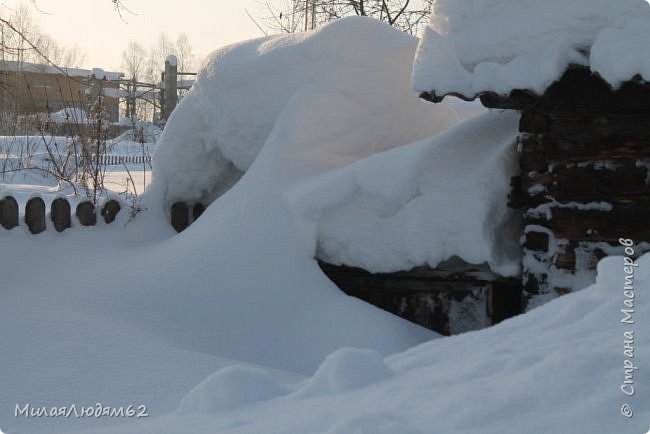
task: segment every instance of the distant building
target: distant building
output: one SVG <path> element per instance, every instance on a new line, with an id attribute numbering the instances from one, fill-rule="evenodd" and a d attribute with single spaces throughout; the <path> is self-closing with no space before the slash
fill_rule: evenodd
<path id="1" fill-rule="evenodd" d="M 117 121 L 119 117 L 119 84 L 113 81 L 122 78 L 124 74 L 116 72 L 107 72 L 97 68 L 92 70 L 76 68 L 59 68 L 49 65 L 10 61 L 0 62 L 0 111 L 19 114 L 52 113 L 69 108 L 86 110 L 97 99 L 98 95 L 102 94 L 104 108 L 110 121 Z"/>

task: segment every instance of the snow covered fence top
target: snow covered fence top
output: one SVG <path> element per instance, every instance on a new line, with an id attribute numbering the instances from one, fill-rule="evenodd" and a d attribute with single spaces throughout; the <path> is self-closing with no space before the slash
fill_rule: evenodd
<path id="1" fill-rule="evenodd" d="M 614 87 L 635 77 L 650 81 L 650 7 L 645 0 L 463 0 L 434 0 L 431 21 L 420 42 L 414 63 L 413 78 L 413 90 L 427 93 L 432 100 L 439 100 L 449 93 L 469 100 L 489 91 L 506 96 L 513 89 L 530 90 L 539 95 L 571 65 L 587 66 Z"/>

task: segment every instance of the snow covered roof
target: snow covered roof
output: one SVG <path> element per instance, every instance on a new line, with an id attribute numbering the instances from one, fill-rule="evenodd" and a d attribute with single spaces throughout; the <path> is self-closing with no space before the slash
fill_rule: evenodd
<path id="1" fill-rule="evenodd" d="M 20 71 L 35 72 L 55 74 L 63 74 L 63 72 L 72 77 L 87 77 L 94 73 L 98 79 L 117 80 L 123 77 L 124 73 L 105 71 L 100 68 L 93 68 L 92 70 L 80 68 L 65 68 L 67 67 L 58 68 L 52 65 L 26 62 L 5 61 L 0 63 L 0 70 L 5 71 Z"/>
<path id="2" fill-rule="evenodd" d="M 413 90 L 427 93 L 432 100 L 438 100 L 450 93 L 469 100 L 488 92 L 504 95 L 515 89 L 528 90 L 540 95 L 552 83 L 558 79 L 570 65 L 580 65 L 589 68 L 614 87 L 634 78 L 650 81 L 650 7 L 645 0 L 544 0 L 474 0 L 470 1 L 434 0 L 431 20 L 420 42 L 414 63 Z"/>

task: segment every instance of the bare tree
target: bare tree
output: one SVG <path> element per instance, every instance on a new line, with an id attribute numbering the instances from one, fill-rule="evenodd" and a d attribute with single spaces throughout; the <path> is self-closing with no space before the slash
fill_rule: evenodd
<path id="1" fill-rule="evenodd" d="M 15 8 L 7 19 L 2 24 L 2 61 L 15 61 L 19 70 L 24 62 L 47 64 L 52 64 L 62 67 L 77 67 L 84 61 L 86 54 L 76 46 L 68 47 L 61 46 L 53 37 L 41 31 L 33 11 L 36 6 L 21 2 Z"/>
<path id="2" fill-rule="evenodd" d="M 131 81 L 127 88 L 131 100 L 127 104 L 126 117 L 131 117 L 133 113 L 128 111 L 135 110 L 138 119 L 147 119 L 153 111 L 153 107 L 144 97 L 152 96 L 144 93 L 147 91 L 142 89 L 139 83 L 147 74 L 147 65 L 148 61 L 146 49 L 136 41 L 130 40 L 127 47 L 122 53 L 122 60 L 121 67 L 127 76 Z"/>
<path id="3" fill-rule="evenodd" d="M 175 47 L 176 49 L 175 53 L 178 61 L 178 65 L 179 71 L 184 72 L 188 72 L 193 70 L 195 66 L 195 55 L 193 54 L 192 47 L 189 40 L 188 36 L 184 33 L 180 33 L 177 38 Z"/>
<path id="4" fill-rule="evenodd" d="M 86 53 L 80 49 L 76 44 L 71 47 L 67 47 L 61 46 L 58 42 L 48 35 L 40 35 L 36 44 L 38 46 L 40 53 L 34 56 L 34 61 L 40 63 L 48 60 L 52 63 L 61 67 L 69 68 L 72 67 L 79 67 L 84 61 L 86 57 Z"/>
<path id="5" fill-rule="evenodd" d="M 417 34 L 421 28 L 427 21 L 431 11 L 432 0 L 286 0 L 278 7 L 272 6 L 270 2 L 265 3 L 269 15 L 263 19 L 271 31 L 292 32 L 309 30 L 336 19 L 352 15 L 367 16 L 372 17 L 411 34 Z"/>
<path id="6" fill-rule="evenodd" d="M 7 20 L 11 24 L 11 28 L 3 24 L 3 48 L 4 60 L 15 61 L 19 64 L 31 60 L 32 46 L 30 42 L 37 42 L 40 33 L 37 22 L 34 18 L 31 10 L 26 3 L 22 2 L 16 6 Z"/>
<path id="7" fill-rule="evenodd" d="M 130 40 L 127 47 L 122 53 L 122 61 L 121 66 L 127 76 L 137 81 L 141 79 L 144 73 L 146 58 L 147 54 L 145 49 L 136 41 Z"/>

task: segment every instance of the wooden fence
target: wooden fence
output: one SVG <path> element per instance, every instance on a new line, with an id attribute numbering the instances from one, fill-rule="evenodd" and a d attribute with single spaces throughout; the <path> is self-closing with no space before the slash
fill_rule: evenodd
<path id="1" fill-rule="evenodd" d="M 37 234 L 46 230 L 47 226 L 46 221 L 49 214 L 53 229 L 60 232 L 72 226 L 72 219 L 71 206 L 67 199 L 62 197 L 54 199 L 50 205 L 50 211 L 48 214 L 45 201 L 40 196 L 34 196 L 26 202 L 23 216 L 23 220 L 32 234 Z M 4 229 L 9 230 L 20 225 L 19 205 L 13 196 L 8 195 L 0 199 L 0 224 Z M 95 205 L 90 201 L 82 201 L 77 205 L 74 213 L 80 225 L 85 226 L 94 226 L 97 221 L 97 214 Z M 100 214 L 106 224 L 112 223 L 123 206 L 115 199 L 109 199 L 103 203 L 100 209 Z"/>
<path id="2" fill-rule="evenodd" d="M 152 155 L 100 155 L 99 160 L 100 164 L 106 166 L 114 165 L 131 164 L 151 164 L 152 160 Z"/>

